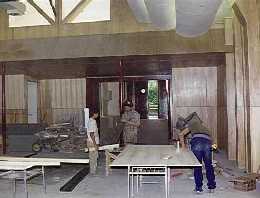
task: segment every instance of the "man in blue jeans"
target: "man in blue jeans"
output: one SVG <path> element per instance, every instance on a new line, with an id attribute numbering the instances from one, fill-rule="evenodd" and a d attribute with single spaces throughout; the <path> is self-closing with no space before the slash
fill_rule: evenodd
<path id="1" fill-rule="evenodd" d="M 212 164 L 212 138 L 209 129 L 203 125 L 203 123 L 199 117 L 196 112 L 194 112 L 186 118 L 179 117 L 176 124 L 176 128 L 180 130 L 179 136 L 181 145 L 185 148 L 185 138 L 190 133 L 192 137 L 190 142 L 191 146 L 191 149 L 194 154 L 200 162 L 200 163 L 204 162 L 206 171 L 206 176 L 208 181 L 207 185 L 210 193 L 213 193 L 216 186 L 214 170 Z M 194 173 L 195 183 L 196 187 L 195 190 L 198 194 L 203 192 L 203 180 L 202 167 L 198 167 L 194 168 Z"/>

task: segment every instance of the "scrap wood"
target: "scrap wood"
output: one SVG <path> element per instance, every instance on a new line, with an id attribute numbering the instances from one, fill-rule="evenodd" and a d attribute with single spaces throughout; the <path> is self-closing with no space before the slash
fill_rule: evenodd
<path id="1" fill-rule="evenodd" d="M 255 180 L 260 178 L 260 174 L 252 173 L 253 174 L 248 174 L 244 176 L 237 177 L 229 181 L 230 182 L 236 182 L 245 183 L 249 181 Z"/>
<path id="2" fill-rule="evenodd" d="M 112 150 L 118 148 L 119 148 L 119 144 L 114 144 L 110 145 L 104 145 L 99 147 L 98 149 L 99 151 L 106 150 Z M 85 148 L 85 152 L 88 152 L 90 149 L 89 148 Z M 92 151 L 92 148 L 91 149 Z"/>

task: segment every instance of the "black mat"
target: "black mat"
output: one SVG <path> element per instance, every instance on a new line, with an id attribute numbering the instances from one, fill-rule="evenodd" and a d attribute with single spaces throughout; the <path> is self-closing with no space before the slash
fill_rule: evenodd
<path id="1" fill-rule="evenodd" d="M 64 185 L 60 188 L 60 191 L 63 192 L 69 192 L 73 191 L 73 190 L 85 177 L 89 172 L 89 167 L 86 167 L 82 169 L 75 175 Z"/>

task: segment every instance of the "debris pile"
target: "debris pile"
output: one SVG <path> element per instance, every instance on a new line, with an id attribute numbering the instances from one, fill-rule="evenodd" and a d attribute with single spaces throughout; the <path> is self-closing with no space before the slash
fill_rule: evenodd
<path id="1" fill-rule="evenodd" d="M 59 124 L 55 124 L 49 127 L 45 128 L 46 129 L 35 134 L 38 138 L 36 142 L 32 144 L 32 150 L 35 152 L 40 152 L 44 150 L 52 152 L 59 152 L 57 151 L 66 152 L 70 152 L 70 153 L 78 151 L 83 151 L 86 147 L 86 145 L 87 135 L 85 130 L 74 126 L 70 123 L 63 123 Z"/>

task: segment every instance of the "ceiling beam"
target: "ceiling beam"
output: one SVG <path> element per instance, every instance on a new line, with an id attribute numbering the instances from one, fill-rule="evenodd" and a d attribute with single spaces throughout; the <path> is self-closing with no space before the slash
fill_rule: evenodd
<path id="1" fill-rule="evenodd" d="M 50 5 L 52 9 L 54 15 L 56 18 L 57 13 L 56 15 L 56 10 L 54 5 L 53 4 L 52 0 L 49 0 Z"/>
<path id="2" fill-rule="evenodd" d="M 83 9 L 87 7 L 92 0 L 81 0 L 72 10 L 64 19 L 62 22 L 64 23 L 68 23 L 73 21 L 83 10 Z"/>
<path id="3" fill-rule="evenodd" d="M 56 13 L 55 20 L 56 24 L 61 24 L 62 22 L 62 0 L 55 0 L 55 7 Z"/>
<path id="4" fill-rule="evenodd" d="M 30 5 L 36 9 L 38 13 L 44 17 L 49 23 L 53 25 L 54 23 L 55 25 L 55 21 L 47 14 L 33 1 L 35 0 L 27 0 Z"/>

